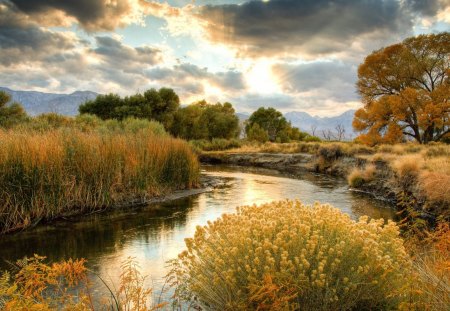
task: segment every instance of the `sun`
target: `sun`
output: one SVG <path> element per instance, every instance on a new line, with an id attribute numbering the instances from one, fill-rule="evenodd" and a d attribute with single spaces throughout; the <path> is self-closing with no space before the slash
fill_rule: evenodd
<path id="1" fill-rule="evenodd" d="M 245 76 L 246 81 L 250 91 L 256 93 L 265 94 L 276 93 L 280 91 L 279 86 L 275 77 L 272 72 L 272 64 L 267 60 L 258 60 L 250 66 L 248 71 Z"/>

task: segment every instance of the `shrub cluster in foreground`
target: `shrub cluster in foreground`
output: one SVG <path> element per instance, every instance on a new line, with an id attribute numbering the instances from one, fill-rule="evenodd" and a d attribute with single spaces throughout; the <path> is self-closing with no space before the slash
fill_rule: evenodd
<path id="1" fill-rule="evenodd" d="M 410 263 L 397 227 L 393 221 L 383 225 L 383 220 L 370 220 L 363 216 L 357 223 L 336 209 L 326 205 L 305 206 L 298 201 L 283 201 L 257 206 L 240 207 L 236 214 L 225 215 L 204 227 L 198 227 L 193 239 L 186 239 L 187 250 L 182 253 L 174 264 L 173 276 L 181 286 L 177 287 L 177 295 L 204 309 L 224 310 L 289 309 L 314 310 L 384 310 L 398 308 L 406 298 L 403 289 L 407 279 L 406 272 Z"/>
<path id="2" fill-rule="evenodd" d="M 112 120 L 109 129 L 104 122 L 103 127 L 92 126 L 92 130 L 83 130 L 78 127 L 61 127 L 44 131 L 28 130 L 0 130 L 0 217 L 0 233 L 11 231 L 27 227 L 41 220 L 48 220 L 62 216 L 73 215 L 133 202 L 144 202 L 148 197 L 163 194 L 166 190 L 188 188 L 197 184 L 199 172 L 197 159 L 188 143 L 154 131 L 155 126 L 148 121 L 142 121 L 151 127 L 140 124 L 141 120 L 121 124 Z"/>

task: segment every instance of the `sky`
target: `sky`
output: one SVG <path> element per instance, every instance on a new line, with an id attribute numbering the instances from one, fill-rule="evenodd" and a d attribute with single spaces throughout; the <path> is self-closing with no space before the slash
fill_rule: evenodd
<path id="1" fill-rule="evenodd" d="M 150 88 L 171 87 L 178 93 L 184 105 L 203 99 L 212 103 L 230 101 L 238 112 L 251 112 L 260 107 L 274 107 L 282 112 L 302 111 L 321 116 L 332 116 L 362 106 L 355 88 L 358 67 L 371 52 L 414 35 L 450 31 L 450 0 L 185 0 L 151 1 L 146 0 L 0 0 L 0 85 L 16 90 L 29 90 L 58 93 L 69 93 L 79 90 L 88 90 L 100 93 L 117 93 L 124 96 L 142 92 Z"/>

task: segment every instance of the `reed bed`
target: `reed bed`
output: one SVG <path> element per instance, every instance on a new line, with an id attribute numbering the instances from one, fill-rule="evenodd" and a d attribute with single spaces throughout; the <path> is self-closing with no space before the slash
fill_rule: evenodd
<path id="1" fill-rule="evenodd" d="M 150 197 L 160 195 L 170 190 L 189 188 L 197 185 L 199 174 L 199 165 L 196 157 L 187 142 L 164 135 L 157 135 L 150 131 L 94 131 L 86 132 L 76 128 L 63 127 L 43 132 L 29 131 L 8 131 L 0 130 L 0 214 L 0 234 L 27 227 L 42 220 L 49 220 L 63 216 L 87 213 L 108 208 L 138 200 L 142 202 Z"/>

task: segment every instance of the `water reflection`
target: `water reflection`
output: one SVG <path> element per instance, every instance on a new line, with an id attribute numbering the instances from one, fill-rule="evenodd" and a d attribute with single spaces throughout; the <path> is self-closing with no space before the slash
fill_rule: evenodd
<path id="1" fill-rule="evenodd" d="M 349 191 L 344 181 L 321 175 L 305 174 L 296 178 L 290 178 L 275 171 L 224 167 L 204 167 L 203 175 L 223 181 L 223 186 L 213 191 L 178 200 L 137 209 L 131 211 L 92 215 L 73 221 L 67 221 L 0 238 L 0 268 L 6 268 L 5 260 L 13 261 L 26 255 L 30 256 L 36 253 L 46 256 L 52 261 L 70 258 L 87 258 L 89 266 L 103 277 L 117 283 L 120 263 L 129 256 L 135 257 L 146 275 L 150 275 L 149 284 L 157 288 L 161 287 L 166 273 L 165 262 L 175 257 L 184 247 L 184 238 L 192 236 L 197 225 L 205 225 L 208 220 L 213 220 L 225 213 L 235 212 L 236 206 L 261 203 L 289 198 L 302 200 L 306 205 L 318 201 L 331 204 L 356 218 L 362 215 L 368 215 L 372 217 L 390 219 L 394 214 L 387 204 Z M 94 284 L 101 290 L 98 280 L 94 280 Z"/>

